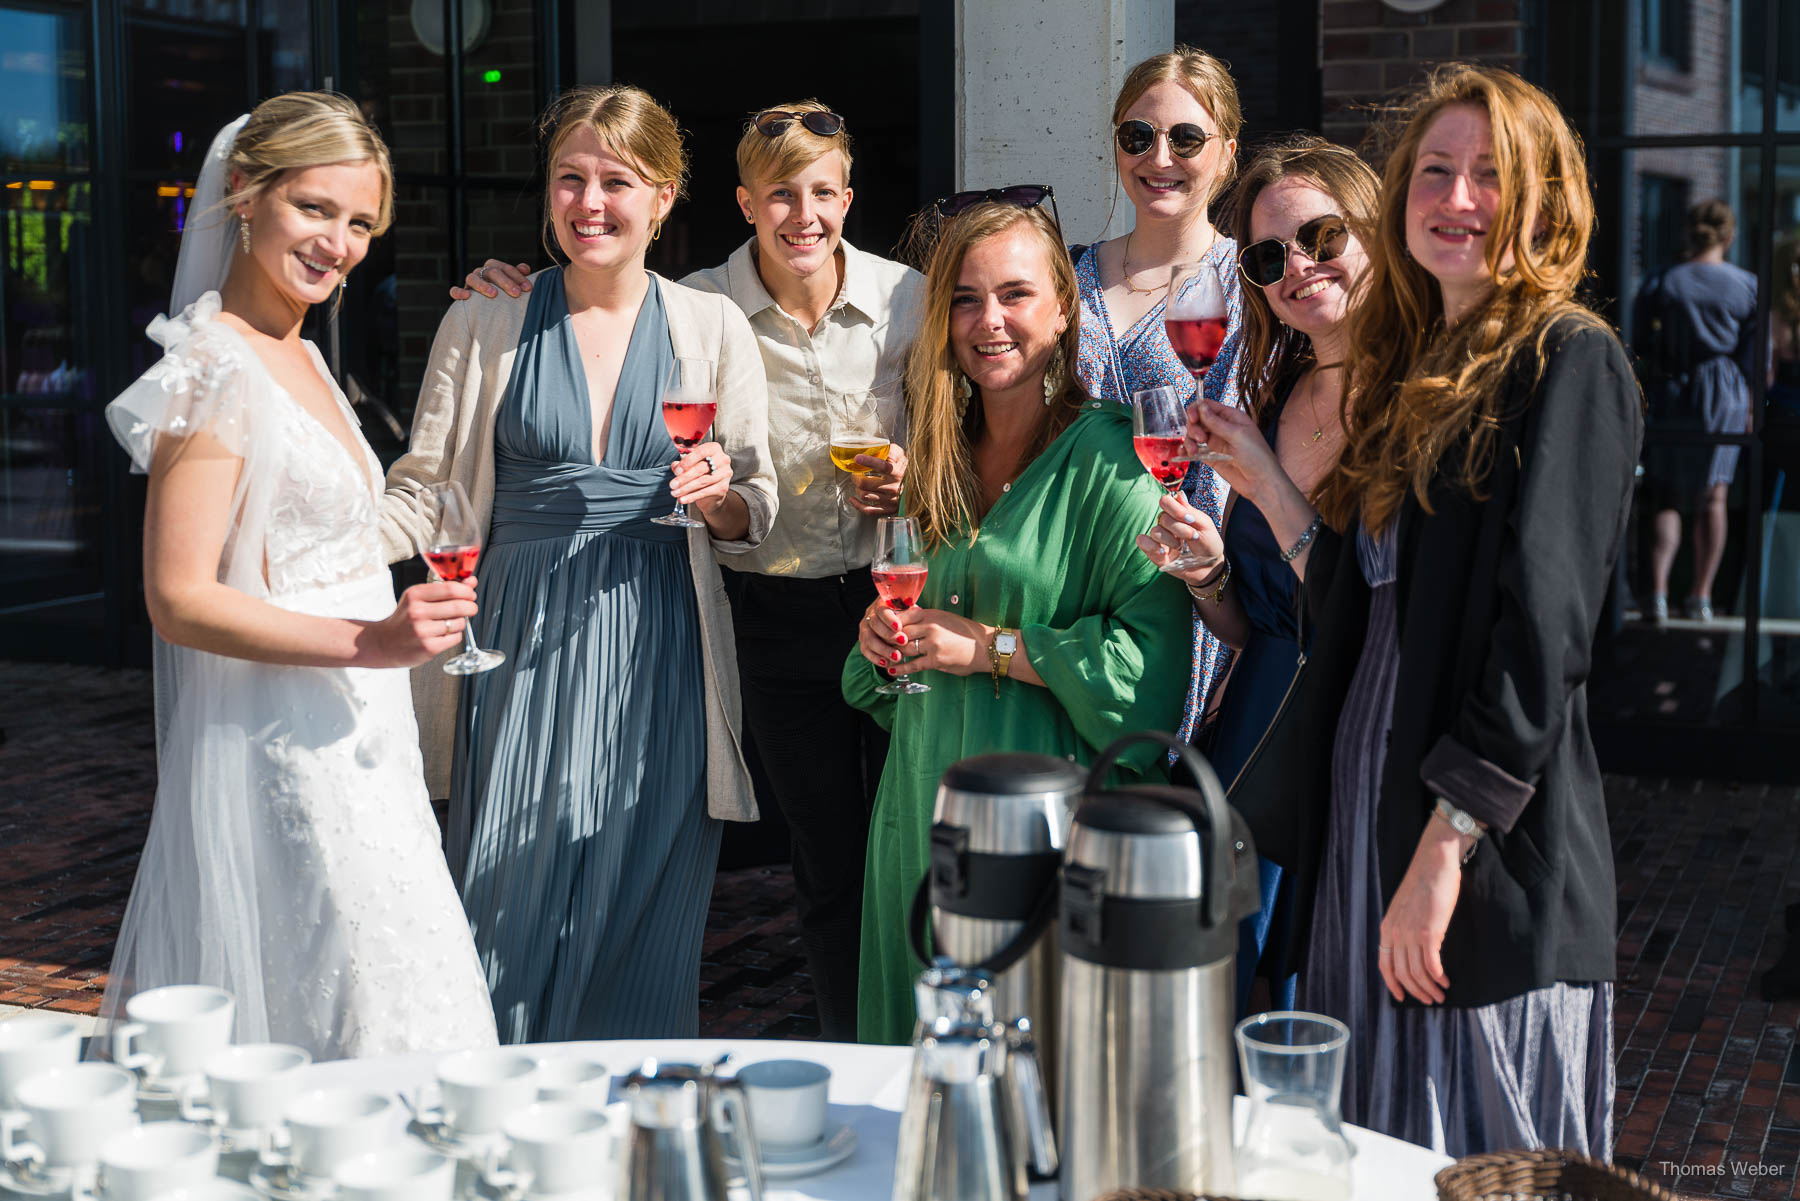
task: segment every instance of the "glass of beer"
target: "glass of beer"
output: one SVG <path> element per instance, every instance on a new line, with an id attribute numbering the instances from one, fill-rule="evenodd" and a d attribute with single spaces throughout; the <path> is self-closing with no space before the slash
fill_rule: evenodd
<path id="1" fill-rule="evenodd" d="M 868 456 L 884 460 L 888 458 L 890 450 L 889 438 L 883 430 L 876 395 L 871 392 L 852 392 L 840 396 L 831 407 L 830 452 L 834 467 L 850 475 L 853 479 L 867 474 L 872 468 L 855 462 L 858 456 Z"/>

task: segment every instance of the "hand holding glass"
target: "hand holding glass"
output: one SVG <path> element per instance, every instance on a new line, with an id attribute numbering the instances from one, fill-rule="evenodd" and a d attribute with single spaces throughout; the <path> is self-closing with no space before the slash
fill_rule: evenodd
<path id="1" fill-rule="evenodd" d="M 843 395 L 830 409 L 830 452 L 834 466 L 858 478 L 872 470 L 855 462 L 859 454 L 887 460 L 890 450 L 890 441 L 882 429 L 875 394 L 867 392 L 856 392 Z"/>
<path id="2" fill-rule="evenodd" d="M 1168 339 L 1177 356 L 1196 380 L 1197 390 L 1219 353 L 1227 336 L 1229 317 L 1224 295 L 1215 267 L 1205 262 L 1175 268 L 1164 311 Z M 1204 462 L 1230 461 L 1230 454 L 1210 450 L 1203 442 L 1193 456 Z"/>
<path id="3" fill-rule="evenodd" d="M 466 494 L 459 482 L 452 480 L 431 485 L 428 491 L 436 503 L 437 517 L 430 545 L 423 555 L 435 578 L 459 583 L 474 575 L 481 548 L 481 532 Z M 480 648 L 476 643 L 470 621 L 465 621 L 463 632 L 464 651 L 444 663 L 443 672 L 454 675 L 470 675 L 488 671 L 505 661 L 505 653 Z"/>
<path id="4" fill-rule="evenodd" d="M 1185 409 L 1175 389 L 1166 385 L 1132 392 L 1133 447 L 1140 462 L 1165 490 L 1172 494 L 1180 490 L 1189 458 L 1184 449 L 1187 420 Z M 1160 567 L 1163 571 L 1176 573 L 1207 565 L 1184 543 L 1176 554 Z"/>
<path id="5" fill-rule="evenodd" d="M 661 403 L 662 416 L 669 435 L 684 456 L 703 441 L 715 418 L 717 401 L 714 385 L 714 366 L 711 360 L 683 358 L 676 360 L 671 369 Z M 677 501 L 671 514 L 651 519 L 654 524 L 686 528 L 702 528 L 705 523 L 687 515 L 682 504 Z"/>
<path id="6" fill-rule="evenodd" d="M 923 543 L 915 517 L 880 517 L 877 528 L 877 549 L 871 565 L 871 573 L 877 590 L 885 606 L 895 611 L 907 611 L 917 603 L 927 579 L 928 569 Z M 909 678 L 885 684 L 874 689 L 880 695 L 895 695 L 929 692 L 929 686 Z"/>

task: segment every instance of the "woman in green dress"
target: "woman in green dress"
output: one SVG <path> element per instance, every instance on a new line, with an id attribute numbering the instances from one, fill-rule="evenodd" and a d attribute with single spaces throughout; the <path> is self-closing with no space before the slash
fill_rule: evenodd
<path id="1" fill-rule="evenodd" d="M 929 573 L 919 607 L 896 613 L 876 601 L 866 612 L 842 678 L 845 697 L 891 731 L 892 741 L 876 799 L 866 862 L 858 1030 L 862 1042 L 905 1043 L 915 1022 L 911 986 L 918 969 L 905 935 L 908 906 L 925 872 L 933 800 L 941 772 L 960 758 L 990 751 L 1037 752 L 1087 761 L 1122 733 L 1161 726 L 1179 711 L 1189 677 L 1191 603 L 1179 583 L 1135 553 L 1135 538 L 1157 517 L 1159 490 L 1134 457 L 1128 411 L 1085 396 L 1073 372 L 1078 291 L 1060 231 L 1044 209 L 983 201 L 947 220 L 928 269 L 924 313 L 906 376 L 914 443 L 905 503 L 929 547 Z M 932 691 L 896 697 L 875 692 L 888 678 L 923 674 Z M 1155 749 L 1147 746 L 1121 760 L 1126 775 L 1162 771 Z"/>

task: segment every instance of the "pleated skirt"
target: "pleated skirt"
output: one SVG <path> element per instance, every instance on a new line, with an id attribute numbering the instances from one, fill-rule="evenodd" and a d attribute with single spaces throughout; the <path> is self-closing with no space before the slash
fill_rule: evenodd
<path id="1" fill-rule="evenodd" d="M 1376 965 L 1383 909 L 1375 834 L 1376 812 L 1397 676 L 1396 586 L 1374 576 L 1368 636 L 1335 736 L 1330 822 L 1306 963 L 1299 977 L 1299 1006 L 1342 1019 L 1350 1029 L 1341 1111 L 1345 1120 L 1457 1157 L 1512 1148 L 1564 1148 L 1610 1160 L 1615 1073 L 1612 1057 L 1612 983 L 1559 983 L 1483 1007 L 1401 1007 L 1390 1000 Z M 1379 565 L 1391 571 L 1391 540 Z"/>
<path id="2" fill-rule="evenodd" d="M 700 949 L 720 843 L 721 823 L 707 814 L 703 651 L 685 541 L 650 541 L 613 530 L 494 544 L 481 562 L 479 637 L 508 656 L 502 667 L 466 680 L 459 719 L 450 820 L 450 857 L 493 1000 L 502 1043 L 697 1035 Z"/>

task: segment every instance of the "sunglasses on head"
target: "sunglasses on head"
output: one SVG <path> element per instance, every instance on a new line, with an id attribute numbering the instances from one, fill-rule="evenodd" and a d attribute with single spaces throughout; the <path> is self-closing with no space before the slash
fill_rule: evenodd
<path id="1" fill-rule="evenodd" d="M 1349 235 L 1348 223 L 1340 214 L 1326 214 L 1306 222 L 1297 229 L 1292 240 L 1267 238 L 1243 247 L 1239 255 L 1239 269 L 1244 278 L 1257 287 L 1268 287 L 1280 282 L 1285 277 L 1290 247 L 1296 247 L 1316 264 L 1334 260 L 1345 251 Z"/>
<path id="2" fill-rule="evenodd" d="M 1022 209 L 1034 209 L 1048 201 L 1052 210 L 1052 218 L 1060 229 L 1053 188 L 1049 185 L 1026 184 L 994 189 L 980 189 L 957 192 L 933 202 L 936 212 L 943 218 L 953 218 L 979 203 L 990 202 L 1005 204 Z"/>
<path id="3" fill-rule="evenodd" d="M 807 130 L 821 137 L 833 137 L 844 129 L 845 121 L 843 117 L 831 112 L 812 110 L 801 112 L 771 109 L 760 112 L 753 119 L 753 124 L 758 131 L 770 138 L 779 137 L 793 121 L 797 121 Z"/>
<path id="4" fill-rule="evenodd" d="M 1129 156 L 1138 157 L 1148 153 L 1154 148 L 1158 134 L 1166 134 L 1171 152 L 1178 157 L 1188 160 L 1200 154 L 1212 136 L 1197 124 L 1183 122 L 1165 129 L 1140 119 L 1123 121 L 1115 130 L 1115 140 L 1121 151 Z"/>

